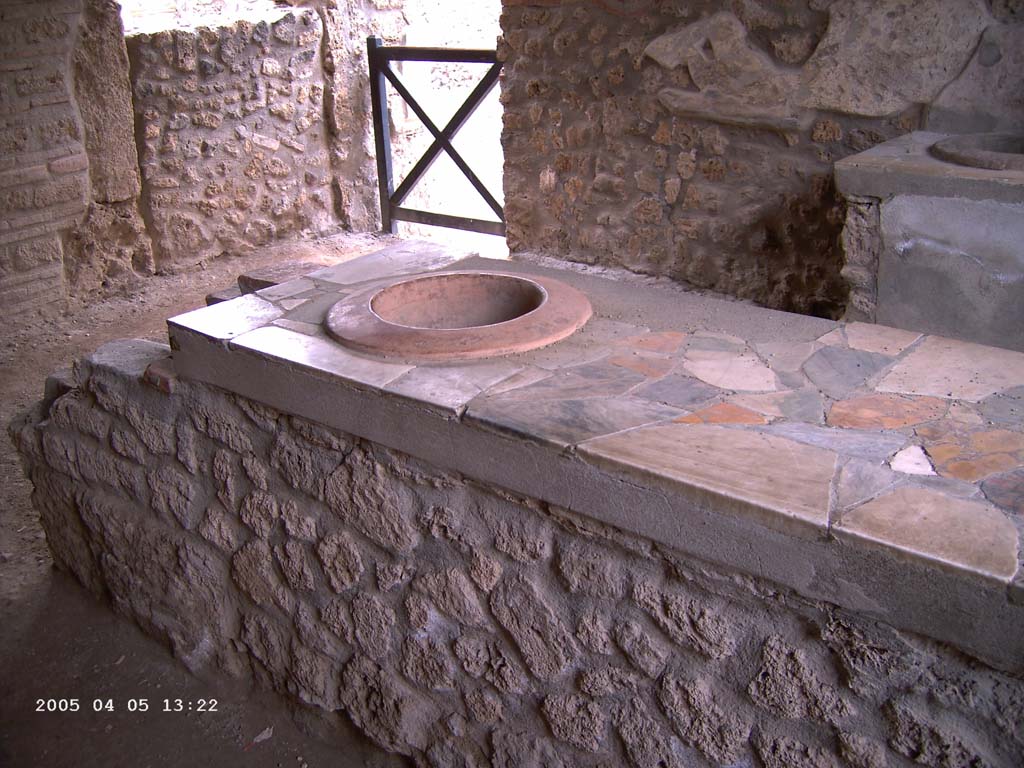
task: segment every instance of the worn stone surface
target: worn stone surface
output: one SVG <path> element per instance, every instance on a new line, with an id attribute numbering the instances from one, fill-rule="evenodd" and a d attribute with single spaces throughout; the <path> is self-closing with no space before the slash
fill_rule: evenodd
<path id="1" fill-rule="evenodd" d="M 676 479 L 692 487 L 703 488 L 744 505 L 784 510 L 787 517 L 814 526 L 823 524 L 827 518 L 828 487 L 834 470 L 835 457 L 833 453 L 772 436 L 743 432 L 719 426 L 678 424 L 665 427 L 648 427 L 588 442 L 582 449 L 589 455 L 625 468 L 634 467 L 641 473 L 655 473 L 668 479 Z"/>
<path id="2" fill-rule="evenodd" d="M 891 369 L 877 387 L 878 391 L 930 396 L 976 402 L 1015 386 L 1024 375 L 1024 353 L 985 347 L 952 339 L 930 336 Z"/>
<path id="3" fill-rule="evenodd" d="M 1024 69 L 1024 31 L 1018 9 L 1016 23 L 992 24 L 986 28 L 968 64 L 958 77 L 947 85 L 931 105 L 925 127 L 929 130 L 944 133 L 962 133 L 1014 131 L 1024 122 L 1024 106 L 1019 97 L 1021 73 Z"/>
<path id="4" fill-rule="evenodd" d="M 841 0 L 830 4 L 828 33 L 806 66 L 810 72 L 808 105 L 816 108 L 867 116 L 882 116 L 896 113 L 914 104 L 931 102 L 966 64 L 986 24 L 986 7 L 980 0 L 885 0 L 876 3 L 864 0 Z"/>

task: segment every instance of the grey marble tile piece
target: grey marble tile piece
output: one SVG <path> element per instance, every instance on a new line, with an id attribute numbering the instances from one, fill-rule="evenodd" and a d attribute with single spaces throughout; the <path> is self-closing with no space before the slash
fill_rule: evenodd
<path id="1" fill-rule="evenodd" d="M 292 320 L 284 318 L 279 318 L 272 323 L 272 325 L 287 329 L 308 335 L 323 335 L 323 328 L 319 325 Z"/>
<path id="2" fill-rule="evenodd" d="M 439 244 L 417 241 L 407 241 L 343 263 L 312 272 L 307 276 L 313 279 L 346 286 L 391 276 L 400 276 L 441 269 L 471 254 L 467 251 L 463 251 Z"/>
<path id="3" fill-rule="evenodd" d="M 322 325 L 327 313 L 333 305 L 342 299 L 343 295 L 333 292 L 322 292 L 308 298 L 299 306 L 285 314 L 285 319 L 317 325 Z"/>
<path id="4" fill-rule="evenodd" d="M 324 336 L 306 334 L 275 326 L 268 326 L 243 335 L 233 340 L 230 347 L 234 350 L 245 350 L 295 366 L 318 372 L 334 375 L 359 384 L 381 387 L 412 369 L 410 365 L 391 363 L 358 356 L 349 352 L 339 344 Z M 296 391 L 296 397 L 302 397 L 301 391 Z"/>
<path id="5" fill-rule="evenodd" d="M 986 399 L 976 408 L 984 419 L 990 422 L 1004 424 L 1020 424 L 1024 419 L 1024 386 L 1009 389 Z"/>
<path id="6" fill-rule="evenodd" d="M 169 325 L 191 331 L 215 340 L 227 340 L 254 330 L 270 323 L 282 315 L 282 310 L 270 302 L 254 294 L 248 294 L 235 299 L 188 312 L 168 319 Z"/>
<path id="7" fill-rule="evenodd" d="M 804 362 L 803 367 L 804 372 L 811 381 L 828 396 L 834 399 L 843 399 L 863 384 L 870 377 L 892 362 L 893 358 L 875 353 L 854 350 L 833 346 L 825 346 L 817 351 Z"/>
<path id="8" fill-rule="evenodd" d="M 300 277 L 295 279 L 256 291 L 256 294 L 262 298 L 274 302 L 278 302 L 284 299 L 295 298 L 316 287 L 313 281 L 305 277 Z"/>
<path id="9" fill-rule="evenodd" d="M 501 399 L 524 401 L 580 399 L 610 397 L 625 395 L 632 388 L 646 380 L 642 374 L 625 368 L 600 361 L 555 371 L 551 376 L 507 392 Z"/>
<path id="10" fill-rule="evenodd" d="M 865 459 L 870 461 L 881 462 L 902 448 L 907 442 L 907 438 L 901 434 L 889 432 L 857 430 L 823 427 L 797 422 L 789 422 L 775 424 L 757 429 L 799 442 L 829 449 L 843 455 Z"/>
<path id="11" fill-rule="evenodd" d="M 562 448 L 587 440 L 643 425 L 665 421 L 683 415 L 678 409 L 629 397 L 535 401 L 528 403 L 514 402 L 501 398 L 480 399 L 470 403 L 465 417 L 490 429 L 523 437 Z"/>
<path id="12" fill-rule="evenodd" d="M 882 464 L 858 459 L 851 459 L 842 468 L 839 475 L 836 503 L 838 509 L 848 509 L 870 500 L 893 488 L 904 479 Z"/>
<path id="13" fill-rule="evenodd" d="M 824 406 L 821 394 L 814 388 L 806 387 L 802 389 L 767 394 L 741 395 L 730 398 L 731 402 L 767 415 L 799 421 L 821 424 L 824 418 Z"/>
<path id="14" fill-rule="evenodd" d="M 526 363 L 534 366 L 551 370 L 593 362 L 608 355 L 613 349 L 614 342 L 648 333 L 648 329 L 643 327 L 599 317 L 592 317 L 583 328 L 568 338 L 550 346 L 518 356 Z"/>
<path id="15" fill-rule="evenodd" d="M 683 409 L 691 410 L 700 405 L 708 402 L 718 396 L 724 394 L 724 391 L 703 382 L 697 378 L 678 373 L 672 373 L 662 378 L 637 388 L 632 392 L 634 396 L 648 400 L 665 404 Z"/>
<path id="16" fill-rule="evenodd" d="M 507 360 L 498 360 L 454 365 L 432 366 L 421 365 L 403 374 L 385 386 L 385 390 L 431 405 L 454 411 L 458 411 L 481 392 L 507 379 L 522 370 L 521 366 Z"/>

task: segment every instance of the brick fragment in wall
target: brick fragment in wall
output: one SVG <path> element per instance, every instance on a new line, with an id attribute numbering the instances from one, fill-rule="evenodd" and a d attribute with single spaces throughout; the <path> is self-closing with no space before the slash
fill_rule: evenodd
<path id="1" fill-rule="evenodd" d="M 500 698 L 497 694 L 485 687 L 477 687 L 465 694 L 466 705 L 472 719 L 476 722 L 486 725 L 495 725 L 502 719 L 504 711 L 503 705 Z"/>
<path id="2" fill-rule="evenodd" d="M 278 573 L 270 546 L 259 538 L 246 543 L 232 558 L 231 563 L 232 578 L 239 589 L 257 605 L 263 607 L 275 606 L 285 613 L 290 614 L 295 608 L 294 597 L 282 580 Z"/>
<path id="3" fill-rule="evenodd" d="M 390 752 L 408 755 L 415 749 L 424 749 L 427 745 L 426 727 L 431 719 L 433 704 L 367 657 L 357 654 L 345 667 L 341 676 L 340 699 L 348 715 L 359 728 L 375 742 Z"/>
<path id="4" fill-rule="evenodd" d="M 505 694 L 521 694 L 529 688 L 529 682 L 525 672 L 510 651 L 501 641 L 482 634 L 466 634 L 459 635 L 454 644 L 453 650 L 463 669 L 470 677 L 483 679 Z"/>
<path id="5" fill-rule="evenodd" d="M 489 598 L 492 614 L 514 639 L 532 673 L 542 680 L 550 680 L 561 676 L 579 655 L 577 643 L 562 621 L 531 583 L 520 575 L 508 578 L 496 587 Z"/>
<path id="6" fill-rule="evenodd" d="M 792 766 L 805 766 L 809 768 L 841 768 L 834 755 L 820 747 L 809 745 L 795 739 L 759 732 L 754 739 L 758 756 L 765 768 L 792 768 Z"/>
<path id="7" fill-rule="evenodd" d="M 279 517 L 279 507 L 276 497 L 265 491 L 257 489 L 248 494 L 241 503 L 240 519 L 260 538 L 266 540 L 270 538 Z"/>
<path id="8" fill-rule="evenodd" d="M 419 577 L 413 583 L 413 588 L 428 597 L 440 612 L 454 619 L 464 626 L 477 627 L 484 625 L 485 619 L 479 597 L 472 583 L 465 573 L 454 568 L 430 572 Z"/>
<path id="9" fill-rule="evenodd" d="M 419 538 L 415 528 L 409 519 L 409 512 L 400 506 L 391 484 L 385 480 L 385 470 L 361 451 L 355 450 L 347 457 L 346 461 L 331 473 L 326 482 L 325 498 L 328 505 L 342 521 L 349 524 L 376 544 L 397 553 L 409 552 L 414 548 Z"/>
<path id="10" fill-rule="evenodd" d="M 619 736 L 625 745 L 630 764 L 638 768 L 654 768 L 659 765 L 668 768 L 683 768 L 684 764 L 681 757 L 676 754 L 668 736 L 642 701 L 636 698 L 618 706 L 612 716 L 612 721 Z"/>
<path id="11" fill-rule="evenodd" d="M 328 533 L 317 546 L 317 553 L 324 571 L 328 578 L 329 584 L 334 591 L 340 593 L 350 588 L 358 582 L 362 575 L 364 568 L 360 552 L 354 540 L 348 533 Z"/>
<path id="12" fill-rule="evenodd" d="M 277 561 L 289 587 L 296 592 L 314 592 L 317 586 L 311 555 L 306 546 L 297 541 L 291 540 L 275 546 L 274 550 Z"/>
<path id="13" fill-rule="evenodd" d="M 303 644 L 292 641 L 292 660 L 290 675 L 296 686 L 298 697 L 303 702 L 328 710 L 332 710 L 338 707 L 338 688 L 336 682 L 338 675 L 338 666 L 334 660 L 302 645 Z"/>
<path id="14" fill-rule="evenodd" d="M 720 606 L 710 604 L 680 592 L 664 591 L 649 582 L 640 582 L 633 586 L 633 599 L 658 625 L 673 641 L 684 647 L 693 649 L 710 658 L 717 659 L 730 655 L 735 647 L 735 640 L 729 622 Z"/>
<path id="15" fill-rule="evenodd" d="M 804 651 L 789 645 L 780 637 L 772 635 L 765 642 L 762 648 L 762 660 L 760 668 L 748 686 L 747 691 L 752 700 L 760 706 L 788 718 L 809 718 L 831 723 L 835 723 L 850 715 L 851 710 L 836 688 L 820 679 L 813 669 Z"/>
<path id="16" fill-rule="evenodd" d="M 715 764 L 731 764 L 739 760 L 745 752 L 752 725 L 733 709 L 725 710 L 717 704 L 715 692 L 707 681 L 687 680 L 672 674 L 666 674 L 660 681 L 658 692 L 659 703 L 679 737 L 687 744 L 697 748 Z"/>
<path id="17" fill-rule="evenodd" d="M 402 670 L 404 675 L 412 681 L 428 689 L 435 690 L 454 688 L 453 665 L 444 644 L 428 636 L 414 635 L 405 640 L 402 650 Z"/>
<path id="18" fill-rule="evenodd" d="M 668 650 L 661 641 L 638 622 L 631 620 L 619 620 L 615 625 L 613 635 L 616 644 L 632 665 L 652 679 L 657 677 L 664 668 L 668 657 Z"/>
<path id="19" fill-rule="evenodd" d="M 596 702 L 576 695 L 548 696 L 543 700 L 542 711 L 556 738 L 565 741 L 582 750 L 590 752 L 600 751 L 604 742 L 608 719 L 604 711 Z"/>

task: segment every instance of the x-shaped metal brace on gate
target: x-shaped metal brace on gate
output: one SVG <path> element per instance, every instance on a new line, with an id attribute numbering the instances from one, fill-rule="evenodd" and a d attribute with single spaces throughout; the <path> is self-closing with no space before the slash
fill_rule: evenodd
<path id="1" fill-rule="evenodd" d="M 367 40 L 375 141 L 381 202 L 382 228 L 394 233 L 396 220 L 450 227 L 498 235 L 505 235 L 504 213 L 502 207 L 452 144 L 453 138 L 497 83 L 502 66 L 494 51 L 486 50 L 400 47 L 383 47 L 380 38 L 371 37 Z M 389 62 L 396 61 L 450 62 L 491 64 L 486 73 L 443 129 L 439 129 L 391 68 Z M 429 169 L 442 151 L 446 152 L 498 218 L 498 222 L 409 209 L 401 205 L 412 189 Z M 393 183 L 386 81 L 390 83 L 432 135 L 434 141 L 395 190 Z"/>

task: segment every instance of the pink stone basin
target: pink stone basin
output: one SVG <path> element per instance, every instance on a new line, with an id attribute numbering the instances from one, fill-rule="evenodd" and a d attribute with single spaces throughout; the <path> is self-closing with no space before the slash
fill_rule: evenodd
<path id="1" fill-rule="evenodd" d="M 424 361 L 449 361 L 482 358 L 532 350 L 564 339 L 583 326 L 593 313 L 585 294 L 553 278 L 493 272 L 469 271 L 419 275 L 340 300 L 329 311 L 324 324 L 332 337 L 346 347 L 377 357 Z"/>

